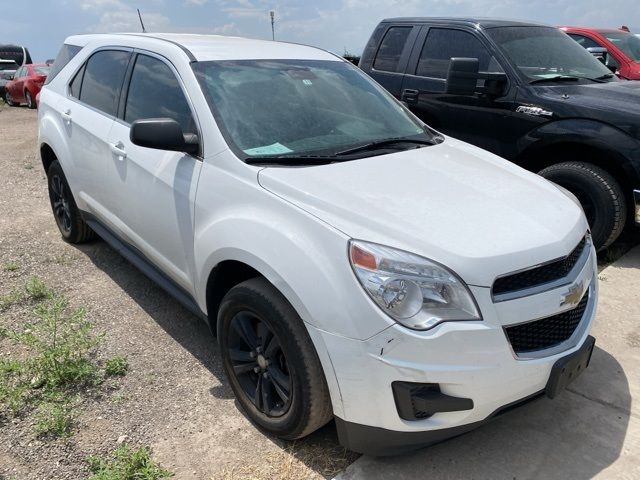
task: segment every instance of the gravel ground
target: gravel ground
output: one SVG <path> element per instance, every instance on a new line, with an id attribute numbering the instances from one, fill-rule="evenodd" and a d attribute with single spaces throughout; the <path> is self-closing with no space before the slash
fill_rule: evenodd
<path id="1" fill-rule="evenodd" d="M 0 266 L 14 261 L 18 267 L 15 271 L 0 270 L 0 296 L 22 286 L 33 275 L 39 276 L 50 286 L 67 297 L 72 307 L 85 307 L 96 331 L 106 334 L 98 356 L 105 358 L 119 354 L 128 357 L 129 371 L 123 379 L 113 380 L 85 395 L 75 422 L 73 435 L 67 439 L 43 440 L 34 436 L 31 416 L 23 416 L 0 426 L 0 479 L 78 479 L 87 477 L 86 456 L 111 452 L 124 435 L 131 446 L 150 446 L 153 458 L 181 479 L 330 478 L 357 458 L 338 446 L 334 425 L 330 424 L 304 441 L 293 443 L 281 442 L 259 433 L 240 412 L 224 376 L 217 346 L 204 324 L 174 301 L 102 241 L 74 247 L 61 240 L 49 207 L 45 178 L 37 151 L 37 112 L 24 108 L 11 108 L 0 103 L 0 168 L 3 187 L 0 196 Z M 23 325 L 32 315 L 26 305 L 0 313 L 0 324 Z M 0 342 L 0 356 L 9 356 L 12 347 L 7 340 Z"/>

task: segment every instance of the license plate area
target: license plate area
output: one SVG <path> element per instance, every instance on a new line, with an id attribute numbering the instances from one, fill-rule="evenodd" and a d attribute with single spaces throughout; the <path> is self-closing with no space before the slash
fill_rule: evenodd
<path id="1" fill-rule="evenodd" d="M 554 398 L 563 390 L 588 367 L 595 343 L 595 338 L 590 335 L 579 350 L 556 361 L 552 368 L 550 376 L 545 389 L 546 395 L 550 398 Z"/>

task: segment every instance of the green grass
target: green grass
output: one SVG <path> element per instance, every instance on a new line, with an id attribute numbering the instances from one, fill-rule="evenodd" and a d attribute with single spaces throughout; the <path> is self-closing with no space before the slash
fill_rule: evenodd
<path id="1" fill-rule="evenodd" d="M 136 450 L 131 449 L 128 445 L 122 444 L 107 458 L 92 456 L 87 459 L 91 473 L 89 480 L 157 480 L 173 476 L 173 473 L 163 468 L 152 460 L 148 449 L 143 447 Z"/>
<path id="2" fill-rule="evenodd" d="M 2 304 L 7 308 L 18 301 L 30 299 L 36 302 L 33 321 L 20 330 L 0 328 L 0 338 L 7 338 L 28 354 L 19 358 L 4 357 L 0 361 L 0 419 L 13 417 L 21 413 L 29 413 L 34 410 L 35 430 L 39 435 L 64 436 L 71 434 L 74 412 L 72 398 L 102 383 L 108 370 L 115 375 L 125 375 L 128 365 L 125 357 L 117 356 L 107 361 L 107 369 L 101 370 L 95 355 L 104 336 L 93 334 L 91 323 L 86 320 L 86 312 L 83 308 L 71 309 L 63 296 L 58 294 L 37 277 L 31 277 L 22 290 L 15 290 L 3 298 L 10 298 Z"/>
<path id="3" fill-rule="evenodd" d="M 11 272 L 15 271 L 19 269 L 19 264 L 13 261 L 8 261 L 3 264 L 2 268 L 4 271 Z"/>
<path id="4" fill-rule="evenodd" d="M 35 415 L 35 431 L 37 435 L 44 436 L 65 437 L 71 435 L 71 431 L 74 414 L 72 406 L 66 397 L 45 401 L 38 406 Z"/>
<path id="5" fill-rule="evenodd" d="M 121 355 L 117 355 L 107 360 L 105 364 L 105 371 L 106 375 L 111 376 L 124 376 L 127 372 L 129 367 L 127 358 Z"/>

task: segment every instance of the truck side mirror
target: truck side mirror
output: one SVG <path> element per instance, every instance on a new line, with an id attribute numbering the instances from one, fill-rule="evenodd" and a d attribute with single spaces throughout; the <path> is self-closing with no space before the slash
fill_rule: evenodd
<path id="1" fill-rule="evenodd" d="M 451 58 L 447 78 L 445 91 L 447 94 L 471 96 L 477 93 L 482 93 L 492 97 L 497 97 L 502 95 L 507 81 L 507 76 L 503 73 L 479 72 L 479 60 L 476 58 L 455 58 Z M 485 80 L 484 86 L 478 86 L 478 80 Z"/>
<path id="2" fill-rule="evenodd" d="M 615 60 L 610 54 L 606 48 L 602 47 L 590 47 L 585 49 L 594 56 L 598 60 L 607 67 L 615 74 L 619 66 Z"/>

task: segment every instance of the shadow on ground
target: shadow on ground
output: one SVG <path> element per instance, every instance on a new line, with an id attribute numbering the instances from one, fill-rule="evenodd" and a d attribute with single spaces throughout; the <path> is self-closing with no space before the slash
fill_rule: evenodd
<path id="1" fill-rule="evenodd" d="M 232 399 L 234 395 L 225 376 L 217 343 L 205 322 L 190 312 L 105 243 L 100 240 L 89 243 L 75 246 L 90 259 L 95 266 L 104 272 L 130 297 L 168 334 L 213 374 L 220 383 L 211 387 L 209 391 L 213 397 L 220 399 Z M 330 478 L 356 459 L 360 455 L 345 450 L 338 442 L 335 424 L 331 422 L 304 439 L 294 442 L 288 442 L 270 437 L 266 437 L 285 452 L 293 456 L 325 478 Z M 234 407 L 244 414 L 237 400 Z M 333 465 L 340 465 L 337 470 Z"/>

